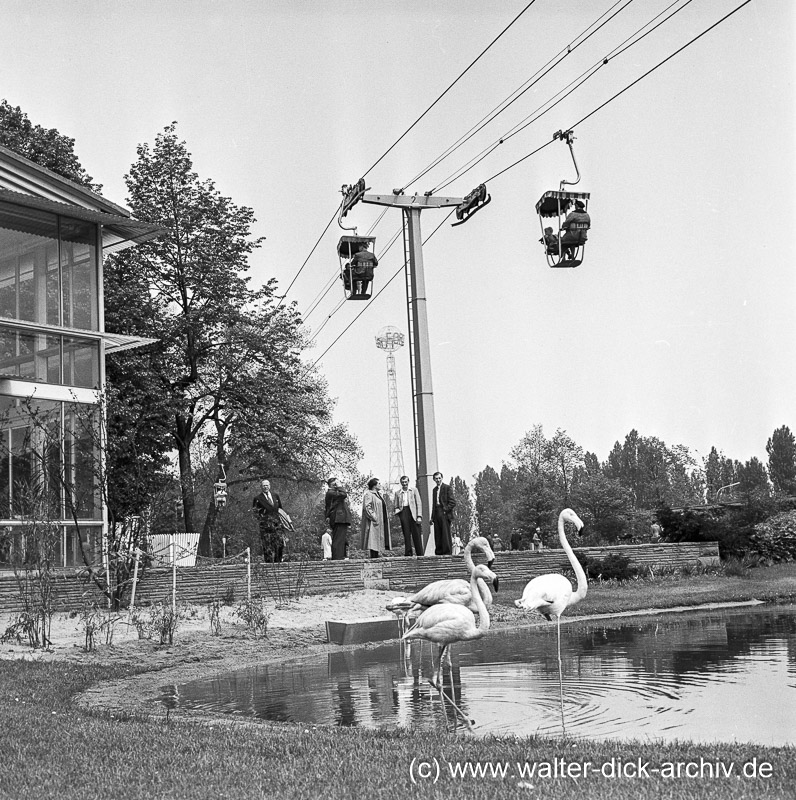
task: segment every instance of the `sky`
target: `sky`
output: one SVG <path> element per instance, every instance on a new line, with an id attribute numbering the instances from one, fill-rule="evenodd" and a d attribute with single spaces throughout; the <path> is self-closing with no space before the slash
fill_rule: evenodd
<path id="1" fill-rule="evenodd" d="M 796 266 L 794 258 L 794 7 L 791 0 L 754 0 L 677 54 L 678 50 L 738 6 L 743 0 L 535 1 L 505 30 L 529 3 L 444 0 L 207 1 L 0 0 L 5 45 L 0 50 L 0 96 L 23 109 L 33 122 L 73 137 L 77 156 L 110 201 L 126 204 L 125 180 L 139 143 L 150 142 L 174 119 L 201 178 L 211 178 L 221 193 L 255 210 L 254 233 L 267 239 L 251 259 L 251 278 L 257 285 L 274 276 L 303 314 L 314 342 L 308 358 L 317 362 L 336 401 L 335 418 L 354 431 L 364 451 L 362 471 L 388 477 L 389 437 L 386 361 L 374 338 L 386 324 L 408 333 L 403 258 L 400 212 L 359 203 L 343 222 L 377 238 L 376 298 L 369 304 L 342 301 L 336 245 L 343 232 L 334 220 L 342 186 L 364 177 L 372 193 L 408 192 L 463 196 L 484 181 L 493 201 L 464 225 L 452 228 L 445 209 L 421 214 L 439 470 L 469 480 L 488 464 L 499 468 L 526 431 L 539 424 L 549 438 L 559 429 L 601 460 L 631 431 L 689 447 L 699 462 L 715 447 L 733 460 L 766 459 L 766 440 L 783 424 L 796 432 Z M 573 270 L 547 268 L 535 201 L 576 174 L 566 145 L 551 141 L 554 132 L 574 127 L 580 191 L 590 192 L 591 229 L 583 266 Z M 637 44 L 603 64 L 591 78 L 523 130 L 508 135 L 670 5 L 683 10 Z M 409 356 L 406 347 L 395 354 L 406 473 L 415 474 Z M 414 177 L 553 59 L 562 61 L 481 131 L 418 180 Z M 609 9 L 621 12 L 561 60 L 558 56 Z M 450 90 L 395 147 L 388 149 L 464 71 Z M 457 170 L 503 138 L 491 154 L 458 178 Z"/>

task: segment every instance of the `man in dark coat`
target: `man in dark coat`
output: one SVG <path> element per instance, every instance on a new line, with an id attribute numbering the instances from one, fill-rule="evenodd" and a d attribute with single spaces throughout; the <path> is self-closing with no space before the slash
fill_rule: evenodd
<path id="1" fill-rule="evenodd" d="M 280 496 L 271 490 L 270 481 L 264 478 L 261 482 L 262 491 L 253 498 L 253 510 L 258 519 L 263 553 L 263 561 L 268 562 L 282 562 L 284 540 L 283 529 L 279 512 L 282 507 Z"/>
<path id="2" fill-rule="evenodd" d="M 337 478 L 332 477 L 327 480 L 328 489 L 325 498 L 325 515 L 327 523 L 332 530 L 332 560 L 342 560 L 346 559 L 347 537 L 352 520 L 346 492 L 342 489 Z"/>
<path id="3" fill-rule="evenodd" d="M 435 548 L 435 555 L 450 555 L 452 551 L 452 546 L 450 530 L 450 526 L 453 516 L 453 512 L 456 504 L 453 492 L 450 486 L 442 482 L 443 477 L 441 472 L 435 472 L 433 476 L 436 486 L 433 490 L 432 505 L 432 516 L 431 520 L 434 526 Z"/>

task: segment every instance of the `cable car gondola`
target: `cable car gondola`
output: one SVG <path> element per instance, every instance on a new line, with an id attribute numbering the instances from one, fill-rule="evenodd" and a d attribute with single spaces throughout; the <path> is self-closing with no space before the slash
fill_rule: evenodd
<path id="1" fill-rule="evenodd" d="M 539 217 L 542 234 L 540 241 L 544 246 L 549 266 L 555 268 L 573 268 L 582 264 L 590 222 L 588 211 L 589 193 L 564 191 L 564 185 L 576 185 L 581 180 L 572 145 L 574 139 L 573 130 L 564 132 L 558 131 L 553 138 L 560 138 L 568 144 L 577 175 L 576 180 L 571 182 L 562 179 L 559 191 L 549 191 L 544 193 L 536 205 L 536 211 Z M 554 217 L 558 220 L 557 233 L 552 226 L 545 227 L 545 221 Z"/>
<path id="2" fill-rule="evenodd" d="M 341 278 L 343 283 L 346 300 L 368 300 L 371 296 L 371 289 L 374 277 L 374 268 L 378 266 L 378 261 L 371 248 L 375 248 L 375 237 L 350 235 L 342 236 L 338 244 L 338 254 L 340 262 Z"/>

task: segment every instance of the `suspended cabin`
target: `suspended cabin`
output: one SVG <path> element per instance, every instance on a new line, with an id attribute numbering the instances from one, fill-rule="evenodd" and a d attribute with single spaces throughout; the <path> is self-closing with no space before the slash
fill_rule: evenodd
<path id="1" fill-rule="evenodd" d="M 544 193 L 536 205 L 542 231 L 540 242 L 544 245 L 549 267 L 572 268 L 577 267 L 582 263 L 590 222 L 588 211 L 589 193 L 561 191 L 549 191 Z M 554 225 L 545 225 L 547 220 L 552 221 L 556 218 Z"/>
<path id="2" fill-rule="evenodd" d="M 360 236 L 342 236 L 338 244 L 338 253 L 342 278 L 346 300 L 370 300 L 375 268 L 379 264 L 374 252 L 376 237 Z"/>

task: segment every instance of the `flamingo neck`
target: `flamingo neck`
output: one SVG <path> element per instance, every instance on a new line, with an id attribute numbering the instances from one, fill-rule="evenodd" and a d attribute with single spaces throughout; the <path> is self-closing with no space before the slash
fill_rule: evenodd
<path id="1" fill-rule="evenodd" d="M 571 606 L 583 599 L 587 593 L 588 583 L 586 575 L 580 563 L 576 557 L 573 550 L 566 539 L 564 524 L 564 518 L 560 514 L 558 522 L 558 531 L 560 544 L 566 553 L 569 561 L 575 573 L 577 580 L 577 589 L 572 595 L 567 605 Z"/>
<path id="2" fill-rule="evenodd" d="M 470 585 L 472 597 L 479 614 L 479 633 L 484 633 L 489 630 L 490 624 L 490 618 L 489 613 L 480 593 L 475 574 L 471 572 Z"/>
<path id="3" fill-rule="evenodd" d="M 475 567 L 471 552 L 475 542 L 472 539 L 465 547 L 463 553 L 463 557 L 464 563 L 470 574 L 472 577 Z"/>

